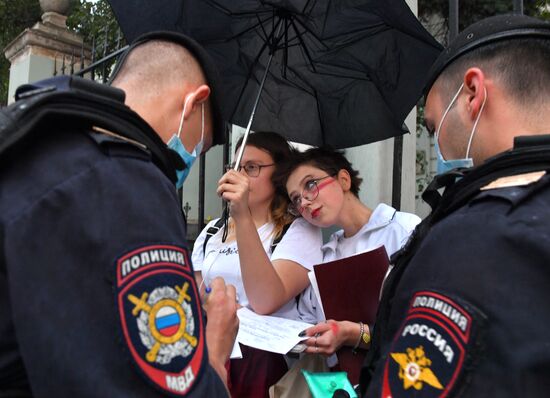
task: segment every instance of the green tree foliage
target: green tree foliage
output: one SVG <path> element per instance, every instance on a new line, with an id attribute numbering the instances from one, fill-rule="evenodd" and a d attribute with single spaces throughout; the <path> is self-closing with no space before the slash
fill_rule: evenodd
<path id="1" fill-rule="evenodd" d="M 113 13 L 107 0 L 98 0 L 91 2 L 88 0 L 72 0 L 75 4 L 73 11 L 67 21 L 68 27 L 79 34 L 83 37 L 84 42 L 95 48 L 93 55 L 93 60 L 96 61 L 110 54 L 125 45 L 125 41 L 123 37 Z M 116 61 L 116 57 L 104 63 L 101 68 L 95 69 L 95 78 L 99 80 L 103 79 L 105 81 L 108 77 Z"/>
<path id="2" fill-rule="evenodd" d="M 117 22 L 107 0 L 98 0 L 94 2 L 87 0 L 73 0 L 74 5 L 72 13 L 67 20 L 67 24 L 70 29 L 80 34 L 86 44 L 92 45 L 93 42 L 98 48 L 98 52 L 95 59 L 101 58 L 114 50 L 118 45 L 122 45 L 124 40 L 119 34 L 121 35 Z"/>
<path id="3" fill-rule="evenodd" d="M 463 30 L 470 25 L 484 18 L 491 16 L 510 13 L 514 11 L 514 0 L 469 0 L 467 1 L 459 1 L 459 31 Z M 449 0 L 418 0 L 419 19 L 425 26 L 437 39 L 446 44 L 448 30 Z M 523 8 L 524 14 L 535 17 L 550 20 L 550 0 L 523 0 Z"/>
<path id="4" fill-rule="evenodd" d="M 97 49 L 94 58 L 99 59 L 113 51 L 117 45 L 124 46 L 124 39 L 119 36 L 118 26 L 107 0 L 90 1 L 86 0 L 72 0 L 71 10 L 67 22 L 68 28 L 82 36 L 85 43 L 90 46 L 95 42 Z M 25 30 L 41 20 L 41 11 L 38 0 L 0 0 L 0 49 L 4 49 L 9 43 Z M 7 101 L 9 78 L 9 62 L 2 53 L 0 57 L 0 106 L 5 105 Z"/>
<path id="5" fill-rule="evenodd" d="M 459 31 L 463 30 L 470 25 L 484 18 L 496 15 L 511 13 L 514 11 L 514 0 L 469 0 L 467 1 L 459 1 Z M 440 42 L 446 46 L 448 38 L 449 0 L 418 0 L 418 5 L 419 19 L 428 31 Z M 523 10 L 525 15 L 536 17 L 550 21 L 550 0 L 523 0 Z M 417 106 L 417 131 L 424 131 L 421 126 L 423 119 L 424 104 L 422 98 Z"/>

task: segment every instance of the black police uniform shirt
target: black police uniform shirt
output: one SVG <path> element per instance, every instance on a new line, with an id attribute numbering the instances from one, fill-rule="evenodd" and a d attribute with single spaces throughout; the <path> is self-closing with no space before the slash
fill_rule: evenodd
<path id="1" fill-rule="evenodd" d="M 66 131 L 64 132 L 35 134 L 32 143 L 18 149 L 16 157 L 3 166 L 0 175 L 0 232 L 0 395 L 32 394 L 37 397 L 114 397 L 121 396 L 144 397 L 164 396 L 215 397 L 226 396 L 225 387 L 216 372 L 209 366 L 205 337 L 205 325 L 185 241 L 186 229 L 173 183 L 151 162 L 149 154 L 138 146 L 102 134 Z"/>
<path id="2" fill-rule="evenodd" d="M 450 396 L 473 397 L 541 397 L 550 394 L 550 174 L 526 186 L 514 186 L 483 191 L 467 204 L 434 225 L 405 269 L 396 287 L 388 319 L 377 319 L 382 331 L 380 348 L 381 357 L 376 364 L 374 374 L 366 393 L 366 397 L 429 397 Z"/>

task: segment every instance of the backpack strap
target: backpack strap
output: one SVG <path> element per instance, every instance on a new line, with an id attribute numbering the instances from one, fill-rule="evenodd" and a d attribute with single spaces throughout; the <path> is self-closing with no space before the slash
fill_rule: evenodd
<path id="1" fill-rule="evenodd" d="M 206 250 L 206 246 L 211 237 L 215 235 L 223 226 L 224 222 L 223 217 L 219 219 L 218 219 L 215 224 L 207 229 L 205 239 L 203 243 L 203 257 L 205 254 Z"/>

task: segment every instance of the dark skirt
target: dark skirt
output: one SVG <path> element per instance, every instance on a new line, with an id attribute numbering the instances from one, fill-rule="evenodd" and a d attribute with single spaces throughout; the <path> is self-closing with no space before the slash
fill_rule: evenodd
<path id="1" fill-rule="evenodd" d="M 268 390 L 270 386 L 274 384 L 287 372 L 288 368 L 283 355 L 260 350 L 247 346 L 241 345 L 243 359 L 233 359 L 228 362 L 228 385 L 232 398 L 269 398 Z"/>

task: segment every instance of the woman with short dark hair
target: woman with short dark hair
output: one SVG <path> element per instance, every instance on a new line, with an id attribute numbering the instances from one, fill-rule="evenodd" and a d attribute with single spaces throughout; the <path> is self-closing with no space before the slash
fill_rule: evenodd
<path id="1" fill-rule="evenodd" d="M 402 212 L 382 203 L 371 209 L 360 201 L 358 196 L 361 179 L 358 172 L 341 152 L 326 148 L 312 148 L 303 152 L 296 151 L 284 168 L 280 168 L 274 177 L 277 185 L 286 188 L 291 203 L 289 209 L 292 214 L 302 217 L 313 225 L 323 228 L 337 226 L 342 228 L 333 234 L 330 239 L 322 248 L 324 262 L 336 260 L 372 250 L 384 244 L 389 257 L 404 245 L 417 224 L 421 221 L 416 215 Z M 309 322 L 321 322 L 305 331 L 307 336 L 318 336 L 307 340 L 307 352 L 315 353 L 332 354 L 342 346 L 367 348 L 370 337 L 369 325 L 343 320 L 325 320 L 313 292 L 302 296 L 301 305 L 303 320 Z M 312 312 L 315 319 L 311 319 Z"/>

